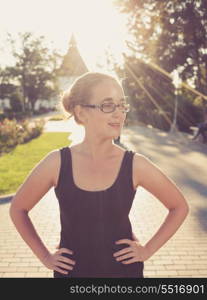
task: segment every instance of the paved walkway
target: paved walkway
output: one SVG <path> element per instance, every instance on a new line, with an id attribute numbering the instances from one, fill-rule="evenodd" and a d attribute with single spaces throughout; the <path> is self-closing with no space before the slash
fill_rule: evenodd
<path id="1" fill-rule="evenodd" d="M 207 177 L 206 173 L 207 163 L 207 146 L 202 144 L 191 141 L 188 135 L 180 134 L 179 136 L 171 135 L 155 129 L 138 126 L 133 126 L 124 128 L 121 138 L 121 142 L 123 146 L 143 154 L 150 158 L 156 164 L 169 176 L 173 179 L 182 191 L 190 206 L 190 213 L 184 223 L 171 240 L 166 243 L 154 256 L 145 263 L 145 268 L 144 273 L 145 277 L 207 277 L 207 190 L 206 183 Z M 10 220 L 8 215 L 10 202 L 0 203 L 0 218 L 1 222 L 0 231 L 0 277 L 52 277 L 52 272 L 44 267 L 34 256 L 32 252 L 25 244 L 19 236 Z M 143 244 L 155 233 L 167 214 L 166 210 L 155 197 L 139 186 L 136 194 L 130 214 L 130 219 L 135 233 Z M 54 193 L 54 189 L 51 189 L 34 208 L 30 213 L 32 219 L 37 230 L 44 241 L 52 252 L 58 243 L 60 229 L 58 203 Z M 55 130 L 64 130 L 73 131 L 72 138 L 74 143 L 81 139 L 83 132 L 80 126 L 76 132 L 77 127 L 73 121 L 56 123 L 48 122 L 45 128 L 46 131 Z"/>

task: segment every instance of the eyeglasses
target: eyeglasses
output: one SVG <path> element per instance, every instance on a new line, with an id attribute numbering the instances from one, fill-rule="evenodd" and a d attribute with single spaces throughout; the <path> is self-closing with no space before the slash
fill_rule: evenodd
<path id="1" fill-rule="evenodd" d="M 116 107 L 117 107 L 124 113 L 126 113 L 130 111 L 130 105 L 126 103 L 117 104 L 113 103 L 102 103 L 101 105 L 83 104 L 78 104 L 84 107 L 95 108 L 99 108 L 102 112 L 106 113 L 110 113 L 115 111 Z"/>

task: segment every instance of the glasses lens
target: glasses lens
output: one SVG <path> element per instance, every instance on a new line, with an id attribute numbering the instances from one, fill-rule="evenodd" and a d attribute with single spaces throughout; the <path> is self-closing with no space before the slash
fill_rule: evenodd
<path id="1" fill-rule="evenodd" d="M 106 113 L 109 113 L 114 111 L 116 106 L 116 104 L 112 103 L 103 103 L 101 106 L 102 111 Z M 130 105 L 126 103 L 123 103 L 118 106 L 121 111 L 126 113 L 127 112 L 130 110 Z"/>
<path id="2" fill-rule="evenodd" d="M 101 106 L 103 112 L 107 113 L 112 112 L 114 111 L 115 105 L 114 103 L 103 103 Z"/>

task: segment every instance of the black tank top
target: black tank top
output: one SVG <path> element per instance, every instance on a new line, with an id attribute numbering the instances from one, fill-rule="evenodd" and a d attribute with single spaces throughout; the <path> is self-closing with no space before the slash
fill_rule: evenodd
<path id="1" fill-rule="evenodd" d="M 54 278 L 63 277 L 109 277 L 143 277 L 143 262 L 137 262 L 125 265 L 113 257 L 113 253 L 123 248 L 128 247 L 128 244 L 115 245 L 115 241 L 122 239 L 132 239 L 132 228 L 129 218 L 129 214 L 136 191 L 133 187 L 132 172 L 132 164 L 134 152 L 126 150 L 123 157 L 118 175 L 115 181 L 109 188 L 99 191 L 89 191 L 79 188 L 74 182 L 73 178 L 71 152 L 70 147 L 64 147 L 60 149 L 61 161 L 60 171 L 57 185 L 54 190 L 57 198 L 59 202 L 61 231 L 60 248 L 68 248 L 73 251 L 73 255 L 65 255 L 75 260 L 76 264 L 67 276 L 54 270 Z"/>

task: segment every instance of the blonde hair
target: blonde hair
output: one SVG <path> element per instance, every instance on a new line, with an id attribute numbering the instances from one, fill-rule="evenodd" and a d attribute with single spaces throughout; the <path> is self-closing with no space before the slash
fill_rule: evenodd
<path id="1" fill-rule="evenodd" d="M 77 104 L 81 104 L 88 103 L 89 100 L 91 96 L 91 92 L 93 87 L 102 82 L 108 80 L 110 80 L 120 84 L 119 80 L 116 77 L 106 73 L 92 72 L 87 72 L 76 79 L 72 84 L 69 89 L 64 92 L 60 99 L 59 107 L 67 118 L 71 118 L 73 115 L 77 124 L 82 124 L 82 123 L 77 116 L 74 109 Z"/>

